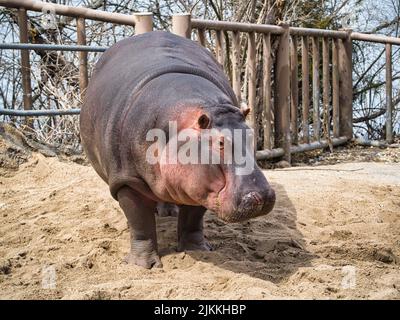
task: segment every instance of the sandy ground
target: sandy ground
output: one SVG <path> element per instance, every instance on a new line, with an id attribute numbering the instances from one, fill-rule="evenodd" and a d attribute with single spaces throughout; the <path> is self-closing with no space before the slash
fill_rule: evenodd
<path id="1" fill-rule="evenodd" d="M 129 249 L 127 223 L 118 205 L 109 194 L 107 185 L 99 178 L 91 167 L 44 157 L 34 152 L 27 162 L 21 164 L 18 170 L 0 170 L 0 299 L 35 299 L 119 299 L 262 299 L 281 298 L 400 299 L 400 164 L 368 163 L 351 163 L 316 167 L 298 167 L 264 172 L 277 192 L 277 205 L 271 214 L 240 224 L 224 224 L 211 213 L 207 213 L 205 234 L 215 251 L 176 253 L 176 217 L 157 218 L 159 244 L 164 268 L 149 270 L 121 263 Z"/>

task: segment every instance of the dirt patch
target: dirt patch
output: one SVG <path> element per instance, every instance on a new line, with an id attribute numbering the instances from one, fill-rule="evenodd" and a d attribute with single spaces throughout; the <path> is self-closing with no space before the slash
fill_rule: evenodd
<path id="1" fill-rule="evenodd" d="M 47 157 L 57 157 L 60 161 L 75 162 L 81 164 L 90 165 L 80 146 L 74 149 L 69 146 L 57 145 L 48 144 L 42 141 L 38 141 L 32 137 L 28 137 L 27 132 L 23 132 L 12 124 L 8 123 L 0 122 L 0 176 L 11 176 L 19 167 L 23 163 L 27 162 L 33 152 L 37 152 Z"/>
<path id="2" fill-rule="evenodd" d="M 277 192 L 277 205 L 270 215 L 239 224 L 224 224 L 211 213 L 206 214 L 205 234 L 216 251 L 176 253 L 176 217 L 161 217 L 157 219 L 159 244 L 164 268 L 147 270 L 121 263 L 129 248 L 127 222 L 116 201 L 111 198 L 106 184 L 99 178 L 91 167 L 60 161 L 56 158 L 34 153 L 16 170 L 7 170 L 8 174 L 0 177 L 0 298 L 25 299 L 69 298 L 90 299 L 142 298 L 159 299 L 199 298 L 221 299 L 314 298 L 373 298 L 400 299 L 400 164 L 352 163 L 316 167 L 300 167 L 264 172 Z"/>

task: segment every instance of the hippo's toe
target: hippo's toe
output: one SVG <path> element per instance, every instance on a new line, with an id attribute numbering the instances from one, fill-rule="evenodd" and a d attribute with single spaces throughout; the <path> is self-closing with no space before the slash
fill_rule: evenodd
<path id="1" fill-rule="evenodd" d="M 156 250 L 154 250 L 152 245 L 151 240 L 136 240 L 129 254 L 124 260 L 124 262 L 129 264 L 141 266 L 142 267 L 148 269 L 155 267 L 156 268 L 162 268 L 162 263 L 158 254 Z"/>

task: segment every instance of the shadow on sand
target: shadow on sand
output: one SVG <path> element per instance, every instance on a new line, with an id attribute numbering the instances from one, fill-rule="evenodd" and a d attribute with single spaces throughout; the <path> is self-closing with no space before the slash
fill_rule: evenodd
<path id="1" fill-rule="evenodd" d="M 242 223 L 226 224 L 217 218 L 215 214 L 208 212 L 205 218 L 205 235 L 213 248 L 213 252 L 187 252 L 190 256 L 199 261 L 210 263 L 224 269 L 277 283 L 283 281 L 296 272 L 299 267 L 309 266 L 314 256 L 305 249 L 305 241 L 302 234 L 297 228 L 297 213 L 283 186 L 276 183 L 272 184 L 277 196 L 277 201 L 274 209 L 269 215 L 261 217 Z M 172 243 L 175 236 L 170 228 L 177 230 L 173 227 L 164 225 L 174 223 L 170 218 L 158 218 L 158 223 L 164 226 L 164 232 L 159 239 L 161 255 L 168 255 L 176 243 Z"/>

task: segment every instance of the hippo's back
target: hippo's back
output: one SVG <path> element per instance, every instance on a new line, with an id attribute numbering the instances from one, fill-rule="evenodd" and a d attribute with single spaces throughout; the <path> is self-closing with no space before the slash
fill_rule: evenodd
<path id="1" fill-rule="evenodd" d="M 125 39 L 116 43 L 103 54 L 97 63 L 87 89 L 80 117 L 80 124 L 82 143 L 91 163 L 97 172 L 110 186 L 123 177 L 131 175 L 134 169 L 129 158 L 129 149 L 121 134 L 126 117 L 132 118 L 132 112 L 137 122 L 141 124 L 143 129 L 143 115 L 147 112 L 134 104 L 135 99 L 140 93 L 145 84 L 166 73 L 182 73 L 198 75 L 209 80 L 215 84 L 232 99 L 233 104 L 237 104 L 232 90 L 220 66 L 208 51 L 192 41 L 163 31 L 154 31 Z M 134 125 L 131 130 L 138 130 Z"/>

